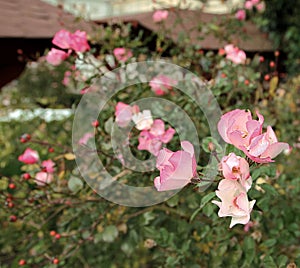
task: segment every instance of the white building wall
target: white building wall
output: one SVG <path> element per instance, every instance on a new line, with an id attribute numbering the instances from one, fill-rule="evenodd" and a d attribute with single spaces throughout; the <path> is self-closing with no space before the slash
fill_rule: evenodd
<path id="1" fill-rule="evenodd" d="M 202 2 L 198 0 L 158 0 L 154 1 L 150 0 L 42 0 L 55 5 L 62 4 L 66 10 L 75 14 L 83 16 L 93 20 L 100 19 L 106 17 L 116 16 L 121 15 L 138 13 L 150 11 L 163 7 L 165 8 L 180 5 L 181 8 L 198 9 L 202 9 L 204 12 L 216 14 L 221 14 L 228 13 L 234 8 L 240 5 L 245 1 L 241 0 L 207 0 L 207 3 L 203 6 Z"/>

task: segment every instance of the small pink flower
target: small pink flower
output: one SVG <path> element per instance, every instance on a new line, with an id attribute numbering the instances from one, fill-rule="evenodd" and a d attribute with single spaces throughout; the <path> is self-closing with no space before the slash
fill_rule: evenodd
<path id="1" fill-rule="evenodd" d="M 71 71 L 66 71 L 64 74 L 64 78 L 62 82 L 63 85 L 67 86 L 70 82 L 70 78 L 72 74 Z"/>
<path id="2" fill-rule="evenodd" d="M 115 48 L 113 51 L 113 53 L 116 59 L 120 62 L 125 62 L 130 58 L 133 56 L 132 51 L 130 49 L 122 48 Z"/>
<path id="3" fill-rule="evenodd" d="M 235 16 L 238 20 L 242 21 L 246 19 L 246 14 L 245 10 L 238 10 L 235 15 Z"/>
<path id="4" fill-rule="evenodd" d="M 159 75 L 152 78 L 152 79 L 149 83 L 150 86 L 153 92 L 157 95 L 163 95 L 167 93 L 168 93 L 168 91 L 172 89 L 173 86 L 177 84 L 177 81 L 164 75 Z"/>
<path id="5" fill-rule="evenodd" d="M 143 130 L 140 134 L 138 139 L 139 141 L 138 150 L 145 150 L 149 152 L 155 156 L 157 156 L 162 146 L 162 142 L 159 138 L 152 135 L 147 130 Z"/>
<path id="6" fill-rule="evenodd" d="M 127 126 L 129 126 L 128 125 L 132 119 L 133 115 L 139 113 L 139 108 L 136 104 L 132 107 L 122 102 L 118 102 L 115 109 L 116 122 L 118 125 L 118 126 L 123 128 Z"/>
<path id="7" fill-rule="evenodd" d="M 262 2 L 256 5 L 256 9 L 260 12 L 263 12 L 265 9 L 265 4 L 266 3 Z"/>
<path id="8" fill-rule="evenodd" d="M 26 164 L 34 164 L 38 162 L 39 160 L 39 155 L 37 151 L 30 149 L 32 148 L 27 148 L 24 152 L 23 154 L 18 157 L 18 160 Z"/>
<path id="9" fill-rule="evenodd" d="M 240 150 L 242 146 L 247 148 L 250 144 L 251 140 L 262 133 L 262 127 L 264 120 L 263 116 L 257 112 L 257 117 L 258 115 L 259 120 L 253 120 L 252 116 L 250 111 L 241 110 L 237 109 L 227 113 L 223 115 L 218 123 L 218 129 L 219 133 L 225 142 L 232 144 Z"/>
<path id="10" fill-rule="evenodd" d="M 227 156 L 224 156 L 221 161 L 221 167 L 222 173 L 225 179 L 236 180 L 240 181 L 239 182 L 245 189 L 247 191 L 249 190 L 252 184 L 252 179 L 250 176 L 249 164 L 248 163 L 245 159 L 239 156 L 237 156 L 233 153 L 231 153 Z"/>
<path id="11" fill-rule="evenodd" d="M 52 41 L 53 44 L 63 49 L 70 49 L 71 47 L 72 38 L 72 34 L 68 31 L 64 29 L 63 29 L 59 31 L 54 35 L 54 37 Z"/>
<path id="12" fill-rule="evenodd" d="M 51 182 L 53 179 L 53 174 L 45 172 L 39 172 L 37 173 L 36 173 L 34 181 L 35 181 L 37 185 L 41 186 L 45 186 L 47 184 L 51 183 Z"/>
<path id="13" fill-rule="evenodd" d="M 249 221 L 244 227 L 244 231 L 247 232 L 249 232 L 250 228 L 251 228 L 255 225 L 253 221 Z"/>
<path id="14" fill-rule="evenodd" d="M 222 56 L 225 55 L 226 52 L 225 52 L 224 48 L 220 48 L 218 51 L 218 55 Z"/>
<path id="15" fill-rule="evenodd" d="M 289 149 L 289 145 L 286 143 L 282 142 L 278 142 L 277 138 L 271 126 L 267 126 L 267 132 L 253 138 L 251 141 L 250 145 L 248 147 L 242 146 L 241 148 L 248 157 L 254 161 L 258 163 L 263 163 L 274 162 L 273 158 L 274 158 L 278 155 L 283 151 Z"/>
<path id="16" fill-rule="evenodd" d="M 252 1 L 246 1 L 244 7 L 246 8 L 244 9 L 251 10 L 253 8 L 253 4 Z"/>
<path id="17" fill-rule="evenodd" d="M 197 176 L 196 169 L 196 162 L 195 158 L 193 145 L 188 141 L 184 141 L 180 143 L 183 149 L 181 151 L 173 152 L 165 148 L 160 151 L 157 157 L 156 166 L 160 171 L 160 176 L 154 179 L 154 185 L 158 191 L 165 191 L 179 189 L 185 186 L 190 182 L 192 178 Z"/>
<path id="18" fill-rule="evenodd" d="M 245 63 L 246 59 L 246 55 L 244 51 L 239 49 L 239 48 L 231 44 L 229 44 L 224 47 L 226 54 L 226 58 L 236 64 L 241 64 Z"/>
<path id="19" fill-rule="evenodd" d="M 154 22 L 159 23 L 157 22 L 161 22 L 167 19 L 168 15 L 169 14 L 167 10 L 158 10 L 154 12 L 153 17 L 152 17 Z"/>
<path id="20" fill-rule="evenodd" d="M 46 61 L 51 64 L 55 66 L 59 65 L 63 61 L 69 57 L 69 53 L 67 53 L 64 51 L 53 48 L 48 52 L 48 54 L 46 56 Z"/>
<path id="21" fill-rule="evenodd" d="M 170 127 L 165 132 L 165 125 L 163 121 L 159 119 L 155 119 L 157 120 L 154 120 L 153 124 L 150 130 L 144 130 L 140 133 L 139 137 L 139 141 L 138 150 L 146 150 L 148 151 L 155 156 L 157 156 L 161 148 L 163 143 L 166 144 L 171 141 L 175 133 L 174 129 Z"/>
<path id="22" fill-rule="evenodd" d="M 260 1 L 261 0 L 251 0 L 251 1 L 253 5 L 257 5 Z"/>
<path id="23" fill-rule="evenodd" d="M 216 204 L 220 209 L 218 213 L 218 217 L 233 217 L 230 224 L 230 228 L 237 224 L 247 224 L 250 220 L 250 214 L 256 201 L 254 200 L 250 202 L 248 200 L 247 194 L 244 188 L 240 184 L 239 182 L 232 180 L 224 179 L 220 181 L 216 194 L 221 200 L 221 202 L 217 201 L 212 201 L 212 203 Z"/>
<path id="24" fill-rule="evenodd" d="M 50 158 L 49 160 L 45 160 L 43 161 L 41 167 L 42 165 L 43 171 L 44 171 L 48 173 L 52 173 L 54 172 L 54 168 L 55 164 Z"/>
<path id="25" fill-rule="evenodd" d="M 78 30 L 73 34 L 71 36 L 71 41 L 70 46 L 74 51 L 79 52 L 85 52 L 91 49 L 90 48 L 90 47 L 87 40 L 87 36 L 86 32 Z"/>
<path id="26" fill-rule="evenodd" d="M 80 138 L 78 142 L 80 145 L 86 145 L 89 139 L 93 137 L 94 137 L 94 133 L 88 132 L 89 133 L 85 133 L 83 136 L 83 137 Z"/>

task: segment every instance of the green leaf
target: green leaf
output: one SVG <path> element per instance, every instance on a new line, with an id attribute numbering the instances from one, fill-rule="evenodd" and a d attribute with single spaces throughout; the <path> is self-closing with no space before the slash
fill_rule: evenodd
<path id="1" fill-rule="evenodd" d="M 245 255 L 245 260 L 244 265 L 250 265 L 252 262 L 255 256 L 255 243 L 252 237 L 248 236 L 250 237 L 245 237 L 243 245 L 243 247 Z"/>
<path id="2" fill-rule="evenodd" d="M 190 218 L 190 222 L 192 222 L 198 213 L 202 210 L 204 206 L 216 196 L 215 192 L 212 192 L 204 196 L 201 200 L 200 207 L 196 210 L 194 212 L 191 216 Z"/>
<path id="3" fill-rule="evenodd" d="M 263 267 L 268 268 L 277 268 L 277 266 L 274 261 L 272 257 L 270 256 L 266 256 L 263 260 Z"/>
<path id="4" fill-rule="evenodd" d="M 112 129 L 113 125 L 114 122 L 113 117 L 111 117 L 105 122 L 104 126 L 104 130 L 105 128 L 106 133 L 110 134 Z"/>
<path id="5" fill-rule="evenodd" d="M 279 194 L 273 186 L 265 183 L 263 184 L 262 184 L 259 186 L 269 194 L 272 196 L 278 196 Z"/>
<path id="6" fill-rule="evenodd" d="M 71 177 L 68 182 L 68 187 L 70 190 L 71 191 L 75 193 L 82 189 L 83 187 L 83 183 L 79 178 L 75 177 Z"/>
<path id="7" fill-rule="evenodd" d="M 111 243 L 112 242 L 118 237 L 118 232 L 119 234 L 117 227 L 113 225 L 109 225 L 111 226 L 107 226 L 102 233 L 102 240 L 105 242 Z"/>

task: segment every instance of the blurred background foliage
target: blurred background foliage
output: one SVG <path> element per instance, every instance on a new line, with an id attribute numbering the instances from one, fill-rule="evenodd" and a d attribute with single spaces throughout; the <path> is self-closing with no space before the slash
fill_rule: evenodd
<path id="1" fill-rule="evenodd" d="M 164 37 L 163 32 L 145 38 L 144 33 L 137 33 L 128 25 L 108 26 L 97 29 L 91 40 L 94 56 L 108 64 L 105 55 L 111 54 L 114 47 L 123 46 L 131 48 L 137 60 L 156 59 L 167 55 L 172 62 L 188 68 L 204 80 L 208 78 L 206 86 L 212 90 L 224 112 L 237 108 L 259 110 L 265 117 L 266 124 L 274 128 L 279 139 L 287 142 L 293 147 L 291 152 L 276 159 L 276 163 L 266 165 L 251 173 L 256 185 L 249 193 L 251 199 L 257 199 L 251 218 L 254 224 L 248 231 L 241 224 L 229 230 L 229 219 L 217 217 L 217 207 L 210 202 L 214 196 L 215 184 L 203 193 L 188 187 L 164 203 L 145 208 L 130 208 L 111 203 L 98 196 L 81 178 L 74 161 L 71 144 L 72 116 L 59 120 L 46 121 L 38 116 L 32 120 L 13 120 L 1 122 L 0 139 L 2 146 L 0 153 L 1 172 L 0 191 L 1 210 L 0 267 L 17 267 L 21 259 L 27 260 L 25 267 L 187 267 L 195 268 L 199 267 L 262 267 L 266 268 L 285 267 L 295 267 L 300 264 L 300 205 L 300 177 L 299 172 L 300 124 L 299 120 L 300 100 L 300 72 L 295 67 L 289 75 L 280 78 L 277 72 L 268 68 L 269 61 L 276 60 L 273 55 L 263 63 L 259 62 L 259 55 L 254 55 L 245 66 L 239 66 L 224 62 L 223 58 L 215 51 L 204 51 L 199 54 L 199 48 L 184 45 L 176 47 Z M 84 87 L 84 83 L 76 81 L 69 87 L 62 85 L 65 71 L 69 70 L 73 63 L 71 59 L 57 67 L 50 66 L 46 62 L 30 63 L 21 77 L 0 92 L 2 118 L 15 108 L 35 109 L 40 108 L 64 108 L 74 110 L 80 99 L 79 91 Z M 265 17 L 260 19 L 263 26 L 279 38 L 277 43 L 287 54 L 288 60 L 283 64 L 297 64 L 298 51 L 293 47 L 298 37 L 290 33 L 298 21 L 296 12 L 299 8 L 297 3 L 267 0 Z M 55 179 L 49 186 L 40 188 L 32 180 L 21 179 L 24 172 L 34 173 L 40 168 L 37 164 L 29 168 L 21 165 L 17 158 L 29 146 L 38 151 L 42 160 L 51 159 L 56 163 Z M 98 143 L 109 140 L 107 128 L 117 101 L 129 102 L 132 98 L 132 92 L 136 91 L 137 96 L 154 96 L 147 84 L 127 90 L 116 96 L 116 100 L 108 105 L 99 119 Z M 183 95 L 176 93 L 164 97 L 180 106 L 188 113 L 197 126 L 200 138 L 208 137 L 207 123 L 201 111 Z M 122 181 L 134 185 L 151 185 L 155 174 L 132 173 L 124 176 Z M 20 144 L 19 137 L 25 133 L 30 133 L 33 141 L 28 144 Z M 111 147 L 100 148 L 106 153 L 98 157 L 103 160 L 114 152 Z M 116 174 L 121 171 L 121 165 L 113 160 L 109 166 Z M 134 150 L 135 155 L 142 160 L 150 157 L 145 152 Z M 276 11 L 287 10 L 280 26 Z M 175 137 L 169 148 L 176 151 L 179 139 Z M 8 183 L 15 183 L 16 189 L 9 189 Z M 198 164 L 208 157 L 203 153 Z M 53 258 L 59 258 L 59 264 L 53 264 Z M 60 237 L 51 236 L 51 231 L 55 231 Z M 266 81 L 264 74 L 269 74 L 271 79 Z M 132 146 L 136 146 L 137 140 L 132 139 Z M 17 216 L 17 221 L 12 220 L 11 216 Z M 295 14 L 289 20 L 287 14 Z M 164 40 L 163 53 L 160 48 Z M 85 84 L 93 83 L 88 79 Z M 9 203 L 15 204 L 10 208 Z"/>

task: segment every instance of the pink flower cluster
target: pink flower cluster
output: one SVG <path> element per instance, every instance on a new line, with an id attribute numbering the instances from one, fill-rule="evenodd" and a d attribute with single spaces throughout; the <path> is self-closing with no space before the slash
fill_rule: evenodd
<path id="1" fill-rule="evenodd" d="M 178 85 L 176 84 L 179 83 L 175 80 L 167 76 L 163 75 L 160 75 L 153 77 L 149 83 L 150 86 L 152 91 L 157 95 L 159 96 L 167 94 L 172 88 L 172 86 Z"/>
<path id="2" fill-rule="evenodd" d="M 153 17 L 152 17 L 154 22 L 157 23 L 161 22 L 167 19 L 169 14 L 170 13 L 166 10 L 158 10 L 154 12 Z"/>
<path id="3" fill-rule="evenodd" d="M 247 0 L 244 5 L 245 9 L 248 10 L 252 10 L 254 6 L 259 12 L 263 12 L 265 8 L 265 3 L 260 1 L 261 0 Z"/>
<path id="4" fill-rule="evenodd" d="M 72 50 L 76 52 L 85 52 L 91 49 L 87 41 L 87 39 L 86 32 L 78 30 L 73 33 L 70 32 L 66 30 L 63 29 L 58 32 L 55 35 L 52 41 L 53 44 L 60 48 L 60 49 L 53 48 L 47 53 L 46 58 L 47 62 L 53 65 L 59 65 L 63 61 L 69 57 L 72 51 Z M 62 49 L 68 49 L 68 53 L 63 50 L 59 50 Z"/>
<path id="5" fill-rule="evenodd" d="M 118 102 L 115 110 L 116 122 L 118 126 L 123 128 L 128 126 L 132 120 L 135 124 L 136 128 L 141 131 L 139 135 L 139 141 L 138 150 L 147 150 L 156 157 L 163 144 L 167 144 L 172 139 L 175 132 L 174 128 L 169 127 L 168 130 L 165 130 L 165 125 L 163 121 L 159 119 L 153 120 L 150 110 L 143 110 L 142 113 L 137 105 L 130 106 L 122 102 Z"/>
<path id="6" fill-rule="evenodd" d="M 246 56 L 245 52 L 232 44 L 229 44 L 224 47 L 224 51 L 226 55 L 226 58 L 236 64 L 244 64 L 246 60 Z"/>
<path id="7" fill-rule="evenodd" d="M 53 179 L 54 168 L 55 164 L 51 159 L 46 160 L 42 161 L 41 166 L 41 170 L 35 174 L 35 178 L 34 180 L 38 186 L 44 186 L 50 183 Z M 24 152 L 23 154 L 18 157 L 18 160 L 28 165 L 31 164 L 35 164 L 39 162 L 40 160 L 38 152 L 30 148 L 27 148 Z"/>
<path id="8" fill-rule="evenodd" d="M 218 124 L 218 131 L 225 142 L 233 145 L 244 152 L 250 159 L 256 162 L 263 163 L 273 162 L 272 158 L 276 157 L 281 152 L 289 148 L 287 143 L 278 142 L 275 133 L 269 125 L 267 128 L 267 132 L 262 134 L 262 127 L 264 120 L 263 116 L 257 112 L 258 120 L 253 119 L 250 111 L 236 109 L 223 115 Z M 250 175 L 249 164 L 245 159 L 232 153 L 228 155 L 222 158 L 220 166 L 224 179 L 220 181 L 216 195 L 221 201 L 213 201 L 220 209 L 218 213 L 219 217 L 232 217 L 230 228 L 237 224 L 247 224 L 250 220 L 250 214 L 255 203 L 255 200 L 249 202 L 247 195 L 248 190 L 252 187 L 252 179 Z"/>
<path id="9" fill-rule="evenodd" d="M 175 133 L 174 129 L 170 127 L 166 130 L 165 129 L 165 123 L 160 119 L 156 119 L 149 130 L 146 129 L 141 131 L 140 135 L 139 136 L 139 141 L 138 150 L 146 150 L 148 151 L 155 156 L 157 156 L 162 146 L 162 144 L 166 144 L 170 142 L 173 137 Z"/>
<path id="10" fill-rule="evenodd" d="M 116 59 L 120 62 L 125 62 L 130 58 L 134 55 L 133 54 L 131 50 L 130 49 L 126 49 L 126 48 L 121 47 L 119 48 L 115 48 L 113 51 L 113 53 Z"/>
<path id="11" fill-rule="evenodd" d="M 262 133 L 262 127 L 264 120 L 263 116 L 257 112 L 258 120 L 253 119 L 250 111 L 236 109 L 225 114 L 221 118 L 218 124 L 218 130 L 221 136 L 225 142 L 232 144 L 237 148 L 241 150 L 252 160 L 258 163 L 263 163 L 274 162 L 272 159 L 274 158 L 284 150 L 290 149 L 288 143 L 278 142 L 277 138 L 274 132 L 270 126 L 267 127 L 267 132 Z"/>

